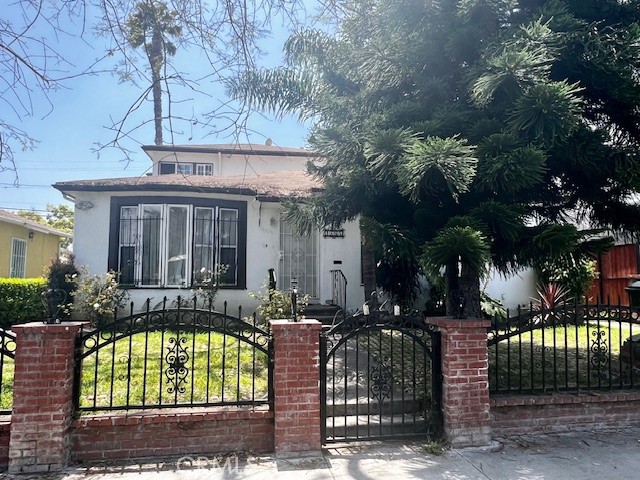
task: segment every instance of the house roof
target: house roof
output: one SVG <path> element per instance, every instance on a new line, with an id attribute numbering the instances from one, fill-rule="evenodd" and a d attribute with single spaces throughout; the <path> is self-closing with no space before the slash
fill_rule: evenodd
<path id="1" fill-rule="evenodd" d="M 8 223 L 22 226 L 31 230 L 37 231 L 41 233 L 49 234 L 67 238 L 72 238 L 72 235 L 57 229 L 43 225 L 33 220 L 25 218 L 4 210 L 0 210 L 0 222 Z"/>
<path id="2" fill-rule="evenodd" d="M 281 171 L 273 173 L 266 173 L 255 176 L 236 176 L 220 177 L 195 175 L 185 176 L 180 174 L 88 180 L 81 180 L 55 183 L 53 187 L 64 193 L 84 191 L 107 191 L 111 192 L 130 191 L 149 191 L 219 193 L 253 196 L 257 197 L 264 201 L 276 201 L 286 198 L 299 198 L 311 196 L 322 190 L 322 182 L 302 171 Z"/>
<path id="3" fill-rule="evenodd" d="M 146 145 L 141 148 L 146 152 L 151 152 L 155 151 L 164 152 L 181 152 L 214 153 L 236 154 L 270 156 L 299 156 L 313 158 L 317 157 L 317 153 L 303 148 L 288 147 L 284 147 L 272 145 L 248 144 L 222 144 L 208 145 Z"/>

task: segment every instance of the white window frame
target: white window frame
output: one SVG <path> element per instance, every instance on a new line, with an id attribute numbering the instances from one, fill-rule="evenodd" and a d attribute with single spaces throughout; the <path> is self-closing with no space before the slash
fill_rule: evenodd
<path id="1" fill-rule="evenodd" d="M 196 164 L 196 175 L 205 176 L 212 176 L 213 174 L 213 164 Z"/>
<path id="2" fill-rule="evenodd" d="M 144 203 L 136 205 L 121 205 L 118 218 L 123 219 L 122 211 L 126 209 L 136 209 L 137 213 L 136 222 L 135 243 L 123 243 L 122 232 L 122 227 L 119 228 L 118 249 L 118 268 L 122 268 L 122 248 L 135 246 L 133 277 L 133 286 L 143 288 L 177 288 L 195 285 L 193 271 L 195 232 L 195 213 L 200 209 L 212 210 L 213 232 L 213 270 L 219 264 L 221 257 L 220 224 L 222 211 L 235 212 L 235 244 L 223 246 L 225 248 L 234 248 L 235 274 L 232 283 L 224 283 L 223 285 L 234 287 L 238 285 L 239 258 L 238 258 L 240 234 L 239 227 L 240 211 L 235 208 L 224 208 L 219 206 L 203 207 L 184 204 L 148 204 Z M 172 207 L 186 210 L 187 220 L 185 227 L 186 251 L 184 282 L 178 284 L 172 283 L 169 277 L 169 213 Z M 143 284 L 144 224 L 144 212 L 146 208 L 160 211 L 160 224 L 158 232 L 159 237 L 157 246 L 159 254 L 158 263 L 158 282 Z"/>
<path id="3" fill-rule="evenodd" d="M 162 285 L 169 287 L 185 287 L 191 283 L 192 276 L 191 272 L 192 262 L 191 247 L 193 243 L 193 237 L 191 232 L 193 221 L 193 210 L 191 205 L 179 204 L 165 204 L 163 209 L 162 216 L 162 222 L 164 226 L 162 237 L 164 240 L 164 249 L 160 264 L 165 266 L 164 270 L 161 268 Z M 184 282 L 178 283 L 170 283 L 169 272 L 169 232 L 170 224 L 169 217 L 171 208 L 178 208 L 186 211 L 187 219 L 185 226 L 184 236 L 185 246 L 185 263 Z"/>
<path id="4" fill-rule="evenodd" d="M 193 173 L 193 164 L 189 163 L 178 163 L 176 173 L 184 175 L 192 175 Z"/>
<path id="5" fill-rule="evenodd" d="M 28 242 L 24 239 L 13 237 L 11 245 L 10 268 L 10 278 L 25 278 L 26 273 L 27 253 Z M 19 250 L 18 245 L 21 245 L 22 254 Z"/>
<path id="6" fill-rule="evenodd" d="M 239 240 L 237 227 L 239 219 L 239 214 L 238 210 L 234 209 L 225 208 L 217 207 L 217 211 L 216 220 L 217 224 L 216 233 L 216 247 L 217 245 L 216 259 L 218 259 L 218 263 L 221 258 L 222 242 L 220 236 L 221 236 L 220 227 L 222 217 L 221 212 L 226 211 L 230 211 L 235 213 L 235 222 L 236 226 L 235 245 L 225 245 L 224 248 L 234 248 L 235 251 L 234 260 L 236 267 L 232 285 L 236 285 L 238 282 L 238 251 L 239 247 L 238 242 Z"/>

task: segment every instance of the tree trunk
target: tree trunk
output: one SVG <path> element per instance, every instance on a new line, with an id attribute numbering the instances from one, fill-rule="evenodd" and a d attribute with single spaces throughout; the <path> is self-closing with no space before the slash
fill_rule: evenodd
<path id="1" fill-rule="evenodd" d="M 481 318 L 480 297 L 480 279 L 478 273 L 465 264 L 463 262 L 460 280 L 460 289 L 463 293 L 463 305 L 462 318 Z"/>
<path id="2" fill-rule="evenodd" d="M 161 77 L 160 72 L 164 63 L 163 42 L 161 34 L 158 30 L 154 30 L 152 38 L 151 51 L 149 56 L 152 78 L 152 89 L 154 116 L 155 138 L 155 145 L 163 145 L 162 116 L 162 94 Z"/>
<path id="3" fill-rule="evenodd" d="M 457 262 L 452 262 L 445 266 L 445 272 L 444 276 L 445 286 L 445 307 L 447 316 L 458 317 L 460 313 L 459 302 L 459 286 L 458 267 Z"/>

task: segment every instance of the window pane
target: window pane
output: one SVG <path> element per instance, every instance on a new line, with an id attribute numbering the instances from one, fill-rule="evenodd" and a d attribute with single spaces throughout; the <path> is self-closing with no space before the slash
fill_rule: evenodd
<path id="1" fill-rule="evenodd" d="M 220 285 L 235 285 L 237 282 L 237 252 L 235 248 L 221 247 L 220 252 L 220 261 L 221 265 L 226 266 L 221 270 L 220 281 Z"/>
<path id="2" fill-rule="evenodd" d="M 209 164 L 197 164 L 196 167 L 196 173 L 197 175 L 210 176 L 213 174 L 213 168 L 212 170 L 213 165 Z"/>
<path id="3" fill-rule="evenodd" d="M 178 173 L 185 175 L 191 175 L 192 173 L 192 164 L 178 164 Z"/>
<path id="4" fill-rule="evenodd" d="M 214 261 L 214 208 L 196 208 L 194 222 L 194 254 L 193 264 L 194 268 L 193 283 L 201 283 L 212 278 Z"/>
<path id="5" fill-rule="evenodd" d="M 219 237 L 220 257 L 221 274 L 220 283 L 226 285 L 235 285 L 237 282 L 237 233 L 238 211 L 230 209 L 220 209 L 219 227 L 220 231 Z"/>
<path id="6" fill-rule="evenodd" d="M 221 209 L 220 212 L 220 244 L 222 247 L 231 246 L 237 246 L 237 224 L 238 214 L 237 210 Z"/>
<path id="7" fill-rule="evenodd" d="M 180 206 L 170 206 L 168 217 L 167 270 L 167 285 L 186 285 L 187 247 L 187 233 L 188 207 Z"/>
<path id="8" fill-rule="evenodd" d="M 141 285 L 160 285 L 160 246 L 161 224 L 161 205 L 144 205 L 143 210 L 142 231 L 143 229 L 141 264 L 142 274 Z"/>
<path id="9" fill-rule="evenodd" d="M 26 271 L 26 254 L 27 244 L 26 240 L 14 238 L 12 241 L 11 262 L 10 271 L 10 277 L 15 278 L 24 278 Z"/>
<path id="10" fill-rule="evenodd" d="M 166 174 L 175 174 L 176 170 L 176 165 L 173 163 L 160 163 L 160 173 L 161 175 Z"/>
<path id="11" fill-rule="evenodd" d="M 119 268 L 120 276 L 120 283 L 126 285 L 135 285 L 135 266 L 136 268 L 135 255 L 136 245 L 138 234 L 138 206 L 121 207 L 120 224 Z"/>

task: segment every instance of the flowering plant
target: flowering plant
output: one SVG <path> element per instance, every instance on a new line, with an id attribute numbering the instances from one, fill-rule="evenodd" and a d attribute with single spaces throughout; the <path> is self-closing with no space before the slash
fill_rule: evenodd
<path id="1" fill-rule="evenodd" d="M 118 275 L 116 272 L 110 271 L 103 275 L 88 276 L 85 268 L 81 268 L 81 274 L 73 279 L 77 282 L 77 287 L 74 293 L 74 304 L 75 310 L 82 314 L 86 318 L 95 324 L 99 324 L 113 317 L 116 313 L 118 309 L 124 308 L 129 297 L 128 291 L 121 289 L 117 280 Z"/>

